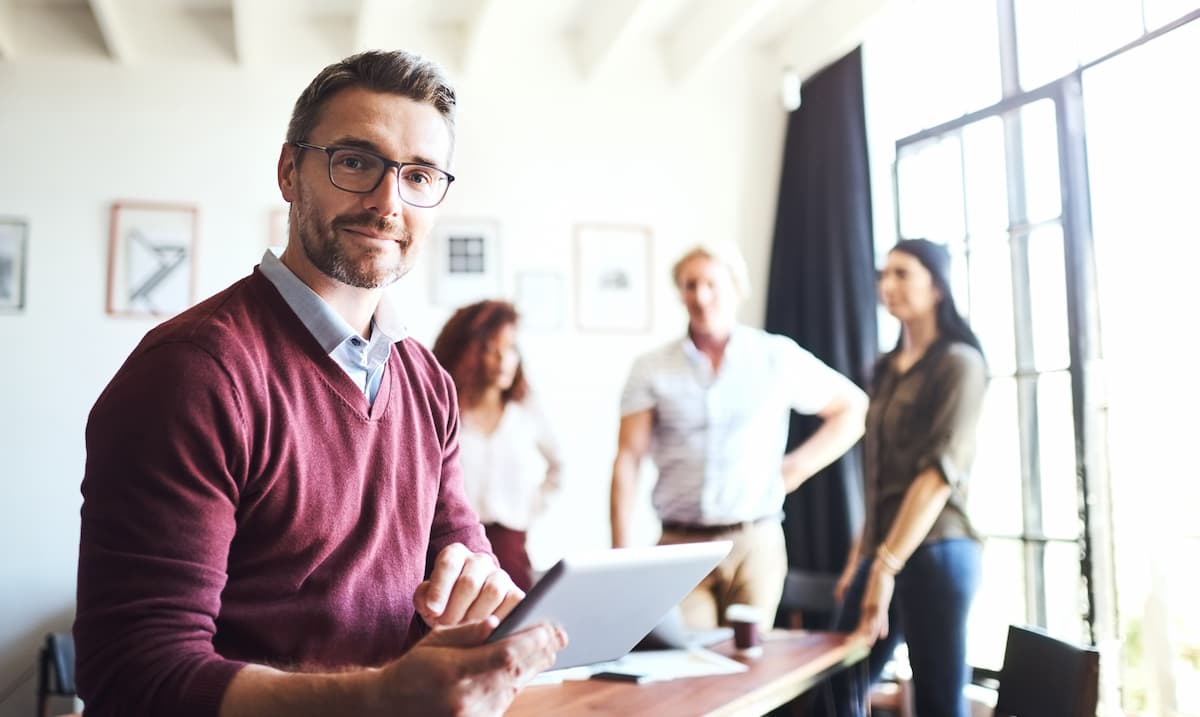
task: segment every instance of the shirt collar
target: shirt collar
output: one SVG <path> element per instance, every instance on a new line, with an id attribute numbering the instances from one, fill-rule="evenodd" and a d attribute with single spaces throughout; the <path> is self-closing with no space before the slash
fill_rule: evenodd
<path id="1" fill-rule="evenodd" d="M 689 334 L 685 332 L 680 341 L 680 347 L 686 357 L 692 361 L 701 361 L 708 362 L 708 357 L 701 351 L 697 348 Z M 732 354 L 737 354 L 736 346 L 740 346 L 741 342 L 736 339 L 745 332 L 743 328 L 740 324 L 735 324 L 732 328 L 724 350 L 724 357 L 727 358 Z"/>
<path id="2" fill-rule="evenodd" d="M 326 302 L 300 279 L 279 259 L 275 249 L 268 249 L 264 254 L 259 268 L 262 273 L 277 289 L 285 301 L 313 336 L 326 354 L 332 353 L 339 345 L 357 334 L 349 324 Z M 373 344 L 378 332 L 392 344 L 407 338 L 407 329 L 398 319 L 388 297 L 384 294 L 372 319 Z"/>

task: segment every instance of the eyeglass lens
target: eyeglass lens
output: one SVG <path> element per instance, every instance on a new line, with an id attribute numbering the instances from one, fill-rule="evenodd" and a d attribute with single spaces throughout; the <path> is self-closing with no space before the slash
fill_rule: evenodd
<path id="1" fill-rule="evenodd" d="M 365 193 L 375 189 L 389 168 L 381 158 L 369 153 L 347 148 L 340 148 L 330 153 L 330 179 L 335 186 L 350 192 Z M 445 174 L 434 168 L 418 165 L 405 165 L 399 168 L 399 194 L 404 201 L 417 206 L 434 206 L 442 200 L 448 188 L 448 182 Z"/>

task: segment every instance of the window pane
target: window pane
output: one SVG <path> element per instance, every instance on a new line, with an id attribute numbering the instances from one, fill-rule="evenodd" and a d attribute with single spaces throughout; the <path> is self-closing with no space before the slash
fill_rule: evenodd
<path id="1" fill-rule="evenodd" d="M 1079 496 L 1075 455 L 1072 395 L 1069 372 L 1061 371 L 1040 376 L 1037 385 L 1038 446 L 1044 534 L 1051 537 L 1074 539 L 1080 537 Z"/>
<path id="2" fill-rule="evenodd" d="M 1080 546 L 1073 542 L 1051 542 L 1046 545 L 1044 563 L 1044 582 L 1046 597 L 1047 623 L 1046 628 L 1052 635 L 1078 644 L 1090 642 L 1086 626 L 1086 592 L 1081 575 L 1081 561 Z"/>
<path id="3" fill-rule="evenodd" d="M 991 117 L 966 127 L 963 132 L 964 170 L 966 184 L 967 230 L 972 237 L 982 234 L 1001 235 L 1009 225 L 1007 196 L 1003 121 L 998 117 Z"/>
<path id="4" fill-rule="evenodd" d="M 1021 475 L 1016 386 L 1013 378 L 993 378 L 989 384 L 978 430 L 978 447 L 969 483 L 968 511 L 976 528 L 985 535 L 1020 536 L 1023 529 Z"/>
<path id="5" fill-rule="evenodd" d="M 1086 12 L 1087 21 L 1074 23 L 1079 34 L 1077 55 L 1081 64 L 1093 61 L 1141 36 L 1144 31 L 1142 19 L 1141 0 L 1076 0 L 1078 13 Z"/>
<path id="6" fill-rule="evenodd" d="M 903 3 L 888 3 L 869 30 L 864 47 L 864 86 L 871 123 L 886 123 L 891 141 L 993 104 L 1001 99 L 1000 63 L 995 0 L 915 0 Z"/>
<path id="7" fill-rule="evenodd" d="M 960 145 L 957 136 L 948 136 L 937 140 L 906 148 L 899 154 L 897 169 L 901 235 L 906 238 L 925 238 L 947 244 L 961 239 L 964 234 L 963 219 L 963 193 Z"/>
<path id="8" fill-rule="evenodd" d="M 986 541 L 983 552 L 981 584 L 972 608 L 968 624 L 968 663 L 974 666 L 997 670 L 1002 666 L 1008 624 L 1026 624 L 1024 564 L 1022 545 L 1019 541 L 993 538 Z"/>
<path id="9" fill-rule="evenodd" d="M 1191 368 L 1187 357 L 1194 356 L 1195 331 L 1181 324 L 1196 305 L 1195 270 L 1200 264 L 1200 235 L 1196 230 L 1200 188 L 1200 92 L 1171 81 L 1181 69 L 1200 66 L 1200 22 L 1192 22 L 1083 73 L 1085 110 L 1087 118 L 1089 183 L 1091 188 L 1107 419 L 1106 450 L 1111 483 L 1112 533 L 1121 639 L 1126 644 L 1122 692 L 1125 707 L 1141 710 L 1172 703 L 1180 715 L 1200 715 L 1200 621 L 1195 606 L 1200 603 L 1200 574 L 1194 569 L 1200 534 L 1194 508 L 1200 503 L 1195 451 L 1197 438 L 1192 407 L 1200 405 L 1200 372 Z M 1157 317 L 1169 317 L 1165 331 Z"/>
<path id="10" fill-rule="evenodd" d="M 1014 0 L 1014 8 L 1017 38 L 1018 68 L 1022 88 L 1027 90 L 1035 88 L 1075 70 L 1078 65 L 1076 51 L 1079 10 L 1075 0 Z"/>
<path id="11" fill-rule="evenodd" d="M 1014 0 L 1020 80 L 1023 89 L 1031 90 L 1074 71 L 1081 64 L 1095 60 L 1139 37 L 1143 32 L 1141 0 Z"/>
<path id="12" fill-rule="evenodd" d="M 1144 0 L 1145 25 L 1148 30 L 1152 30 L 1162 27 L 1179 18 L 1197 9 L 1195 0 Z"/>
<path id="13" fill-rule="evenodd" d="M 1061 226 L 1055 225 L 1035 230 L 1028 238 L 1029 283 L 1032 315 L 1032 329 L 1035 366 L 1039 372 L 1067 368 L 1070 363 L 1065 260 Z"/>
<path id="14" fill-rule="evenodd" d="M 1020 111 L 1020 118 L 1023 149 L 1025 200 L 1025 220 L 1030 224 L 1059 217 L 1061 210 L 1056 119 L 1054 102 L 1043 100 L 1024 106 Z"/>
<path id="15" fill-rule="evenodd" d="M 1002 237 L 973 242 L 969 257 L 970 303 L 966 308 L 971 325 L 980 338 L 991 375 L 1012 375 L 1015 371 L 1015 352 L 1011 268 L 1011 259 L 1007 241 Z"/>

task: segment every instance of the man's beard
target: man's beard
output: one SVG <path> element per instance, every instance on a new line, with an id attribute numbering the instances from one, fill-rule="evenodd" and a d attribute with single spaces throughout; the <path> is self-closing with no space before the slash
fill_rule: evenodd
<path id="1" fill-rule="evenodd" d="M 299 219 L 298 234 L 301 245 L 310 262 L 323 273 L 340 282 L 354 287 L 372 289 L 390 285 L 406 274 L 412 268 L 408 253 L 413 245 L 411 232 L 384 217 L 368 213 L 336 216 L 326 230 L 321 223 L 311 202 L 305 201 L 300 206 L 297 214 Z M 380 250 L 372 249 L 355 259 L 348 254 L 347 249 L 338 238 L 338 230 L 360 228 L 392 237 L 398 244 L 398 257 L 393 265 L 381 268 L 376 267 L 374 259 Z"/>

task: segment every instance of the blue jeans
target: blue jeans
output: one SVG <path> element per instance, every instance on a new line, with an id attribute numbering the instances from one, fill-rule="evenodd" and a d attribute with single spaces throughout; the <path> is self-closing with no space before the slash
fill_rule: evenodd
<path id="1" fill-rule="evenodd" d="M 971 539 L 951 539 L 924 545 L 916 550 L 896 577 L 894 595 L 888 611 L 889 634 L 872 647 L 865 669 L 849 668 L 830 679 L 834 708 L 831 712 L 839 717 L 864 717 L 868 686 L 878 681 L 883 668 L 901 642 L 907 642 L 913 677 L 914 706 L 917 717 L 967 717 L 968 712 L 963 697 L 963 688 L 969 679 L 969 669 L 966 663 L 966 624 L 971 603 L 979 585 L 981 569 L 981 546 Z M 873 556 L 861 562 L 834 622 L 834 630 L 851 631 L 858 625 L 861 603 Z"/>

